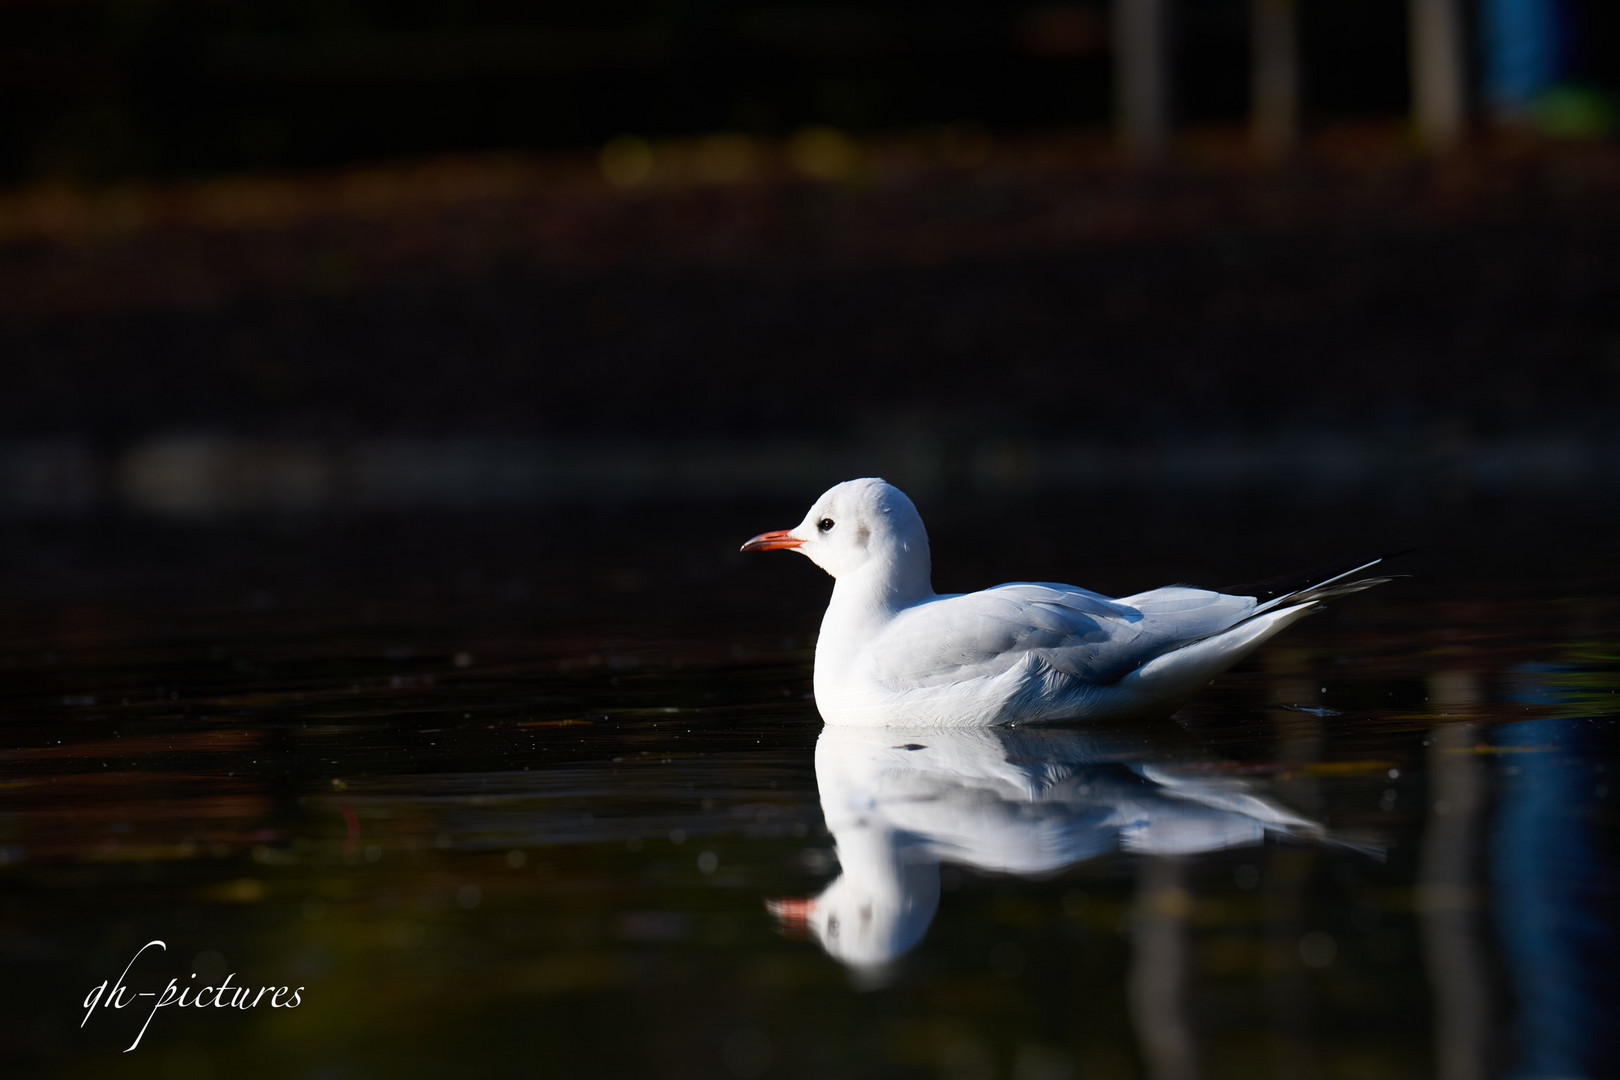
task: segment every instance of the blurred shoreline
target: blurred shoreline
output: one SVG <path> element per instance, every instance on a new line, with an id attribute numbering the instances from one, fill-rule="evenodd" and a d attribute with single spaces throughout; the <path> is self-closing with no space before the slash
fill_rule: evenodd
<path id="1" fill-rule="evenodd" d="M 1620 147 L 1496 137 L 1440 159 L 1415 155 L 1403 127 L 1370 125 L 1323 132 L 1292 165 L 1265 167 L 1238 131 L 1189 131 L 1168 168 L 1134 167 L 1098 136 L 995 139 L 978 129 L 945 127 L 861 142 L 827 129 L 775 143 L 732 136 L 658 143 L 617 140 L 595 155 L 465 157 L 319 173 L 79 190 L 41 187 L 0 196 L 0 515 L 71 516 L 111 507 L 162 515 L 542 505 L 552 501 L 800 495 L 847 475 L 884 473 L 918 490 L 1099 491 L 1295 488 L 1332 497 L 1406 491 L 1445 498 L 1520 492 L 1610 499 L 1620 481 L 1615 409 L 1620 397 Z"/>
<path id="2" fill-rule="evenodd" d="M 1202 128 L 1180 134 L 1175 155 L 1157 166 L 1139 163 L 1102 133 L 1070 132 L 999 138 L 974 125 L 947 125 L 860 139 L 830 128 L 812 128 L 782 141 L 732 134 L 673 140 L 613 139 L 596 152 L 465 154 L 293 173 L 247 173 L 206 179 L 33 184 L 0 192 L 0 321 L 29 325 L 83 315 L 164 310 L 200 312 L 267 295 L 337 298 L 429 271 L 451 279 L 478 278 L 519 260 L 538 266 L 597 271 L 664 265 L 697 270 L 736 266 L 858 268 L 931 266 L 951 260 L 1086 254 L 1097 249 L 1200 238 L 1214 228 L 1240 239 L 1375 229 L 1382 234 L 1577 222 L 1613 229 L 1610 195 L 1620 189 L 1620 144 L 1553 140 L 1504 129 L 1443 155 L 1422 154 L 1405 124 L 1343 123 L 1318 133 L 1288 162 L 1265 160 L 1244 128 Z"/>
<path id="3" fill-rule="evenodd" d="M 806 441 L 753 446 L 715 443 L 571 442 L 393 439 L 346 444 L 164 436 L 135 443 L 118 455 L 99 455 L 88 442 L 63 439 L 0 443 L 0 517 L 67 518 L 110 510 L 175 519 L 272 514 L 522 508 L 564 503 L 640 503 L 679 499 L 719 503 L 760 498 L 801 498 L 840 478 L 869 474 L 895 477 L 920 495 L 1069 493 L 1132 497 L 1146 492 L 1230 494 L 1291 490 L 1306 502 L 1390 498 L 1446 501 L 1514 496 L 1608 500 L 1620 495 L 1620 434 L 1605 440 L 1570 434 L 1474 440 L 1451 434 L 1384 438 L 1306 433 L 1244 439 L 1185 439 L 1156 446 L 1072 442 L 1048 445 L 1008 440 L 943 440 L 915 434 L 907 440 L 863 440 L 856 447 Z"/>

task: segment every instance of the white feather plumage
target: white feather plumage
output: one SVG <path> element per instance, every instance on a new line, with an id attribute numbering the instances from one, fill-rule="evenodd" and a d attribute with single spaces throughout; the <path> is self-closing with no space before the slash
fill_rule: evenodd
<path id="1" fill-rule="evenodd" d="M 1174 585 L 1116 599 L 1077 587 L 1050 583 L 1014 583 L 966 594 L 940 595 L 933 592 L 927 533 L 911 499 L 881 479 L 867 478 L 840 483 L 822 495 L 795 529 L 762 534 L 745 543 L 743 551 L 797 549 L 836 578 L 817 644 L 814 679 L 817 707 L 829 725 L 980 726 L 1170 713 L 1222 672 L 1332 596 L 1369 587 L 1389 578 L 1360 576 L 1380 559 L 1268 599 Z"/>

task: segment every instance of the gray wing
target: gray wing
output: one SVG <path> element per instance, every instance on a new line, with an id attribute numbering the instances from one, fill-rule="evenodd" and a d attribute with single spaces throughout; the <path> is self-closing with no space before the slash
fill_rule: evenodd
<path id="1" fill-rule="evenodd" d="M 874 649 L 873 661 L 881 666 L 879 677 L 892 685 L 927 686 L 999 675 L 1015 665 L 1032 663 L 1091 683 L 1108 684 L 1164 652 L 1225 629 L 1254 611 L 1255 599 L 1180 586 L 1166 587 L 1119 600 L 1070 586 L 1041 583 L 1015 583 L 969 594 L 944 596 L 909 609 L 897 618 Z"/>

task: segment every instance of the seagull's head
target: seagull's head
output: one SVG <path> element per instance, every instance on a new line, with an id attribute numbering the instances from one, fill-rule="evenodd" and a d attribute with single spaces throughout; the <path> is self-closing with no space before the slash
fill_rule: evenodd
<path id="1" fill-rule="evenodd" d="M 885 968 L 917 946 L 924 938 L 937 912 L 940 894 L 938 865 L 929 863 L 908 876 L 921 879 L 918 889 L 895 888 L 890 882 L 877 892 L 869 890 L 847 876 L 838 877 L 819 897 L 766 900 L 767 910 L 774 916 L 783 935 L 796 938 L 812 937 L 831 957 L 881 983 Z"/>
<path id="2" fill-rule="evenodd" d="M 798 526 L 792 529 L 760 534 L 743 545 L 742 551 L 797 550 L 839 580 L 876 564 L 890 577 L 912 577 L 919 568 L 926 587 L 929 563 L 928 539 L 921 518 L 911 500 L 901 491 L 879 478 L 864 478 L 840 483 L 821 495 Z"/>

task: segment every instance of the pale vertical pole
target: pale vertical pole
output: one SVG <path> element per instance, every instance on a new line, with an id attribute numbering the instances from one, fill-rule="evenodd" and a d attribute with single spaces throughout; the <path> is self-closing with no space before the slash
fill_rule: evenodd
<path id="1" fill-rule="evenodd" d="M 1419 138 L 1426 149 L 1442 151 L 1455 146 L 1463 135 L 1466 116 L 1466 71 L 1464 23 L 1461 0 L 1409 0 L 1410 58 L 1413 93 L 1413 117 Z"/>
<path id="2" fill-rule="evenodd" d="M 1194 944 L 1190 925 L 1194 906 L 1188 883 L 1188 871 L 1183 860 L 1170 856 L 1139 857 L 1137 865 L 1137 896 L 1131 921 L 1131 961 L 1127 987 L 1131 1018 L 1148 1074 L 1156 1080 L 1199 1080 L 1201 1073 L 1196 1034 L 1188 999 L 1192 981 Z"/>
<path id="3" fill-rule="evenodd" d="M 1116 0 L 1113 11 L 1112 31 L 1115 72 L 1115 104 L 1121 138 L 1130 154 L 1145 159 L 1161 159 L 1168 151 L 1170 139 L 1171 85 L 1169 55 L 1169 0 Z"/>
<path id="4" fill-rule="evenodd" d="M 1300 136 L 1300 71 L 1296 0 L 1250 0 L 1251 62 L 1251 125 L 1256 144 L 1262 156 L 1273 161 L 1288 158 L 1297 148 Z"/>
<path id="5" fill-rule="evenodd" d="M 1492 780 L 1477 746 L 1481 734 L 1476 724 L 1442 719 L 1430 729 L 1428 808 L 1420 850 L 1416 896 L 1423 959 L 1434 995 L 1435 1076 L 1442 1080 L 1481 1080 L 1494 1072 L 1488 1050 L 1493 1030 L 1491 972 L 1484 942 L 1489 940 L 1483 907 Z M 1466 716 L 1479 710 L 1485 696 L 1477 674 L 1469 671 L 1437 671 L 1427 677 L 1430 707 L 1443 715 Z"/>

